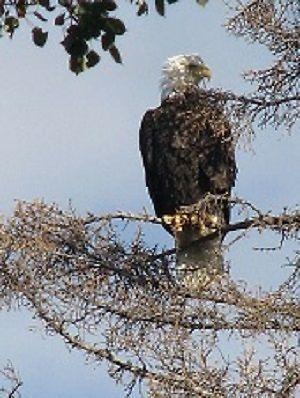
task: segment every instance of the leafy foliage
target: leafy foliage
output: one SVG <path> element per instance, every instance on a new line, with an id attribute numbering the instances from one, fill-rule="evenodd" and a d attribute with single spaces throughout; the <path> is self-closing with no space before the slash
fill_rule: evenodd
<path id="1" fill-rule="evenodd" d="M 48 36 L 48 32 L 43 32 L 41 28 L 34 27 L 32 31 L 33 41 L 37 46 L 42 47 L 44 46 L 47 40 Z"/>
<path id="2" fill-rule="evenodd" d="M 49 14 L 55 11 L 59 12 L 54 19 L 54 25 L 63 27 L 64 37 L 61 43 L 65 50 L 70 55 L 69 64 L 71 71 L 77 74 L 87 69 L 95 66 L 100 60 L 100 56 L 96 50 L 92 48 L 93 41 L 100 42 L 104 51 L 108 51 L 116 62 L 121 63 L 121 56 L 115 44 L 116 36 L 121 36 L 126 32 L 126 28 L 123 22 L 112 14 L 117 8 L 117 3 L 113 0 L 109 0 L 91 1 L 87 0 L 75 2 L 67 0 L 59 0 L 58 3 L 52 6 L 48 0 L 28 2 L 21 0 L 17 2 L 7 2 L 0 0 L 0 14 L 3 21 L 1 25 L 3 32 L 7 32 L 12 38 L 22 19 L 29 19 L 33 15 L 39 23 L 47 23 Z M 42 48 L 46 43 L 48 36 L 48 32 L 43 31 L 41 27 L 37 26 L 32 29 L 32 39 L 35 45 Z"/>
<path id="3" fill-rule="evenodd" d="M 78 74 L 94 66 L 100 62 L 100 57 L 98 48 L 101 47 L 104 52 L 108 52 L 116 63 L 122 63 L 122 58 L 116 43 L 118 37 L 124 35 L 126 31 L 125 23 L 114 15 L 119 6 L 115 0 L 58 0 L 54 3 L 50 3 L 50 0 L 33 0 L 29 1 L 23 0 L 0 0 L 0 33 L 6 33 L 12 38 L 20 25 L 23 19 L 30 21 L 30 24 L 36 25 L 32 30 L 32 40 L 35 45 L 42 48 L 46 43 L 48 38 L 48 33 L 44 27 L 40 27 L 39 24 L 46 24 L 49 20 L 53 21 L 55 26 L 62 28 L 63 36 L 61 43 L 65 50 L 69 55 L 69 67 L 71 71 Z M 147 2 L 143 0 L 139 0 L 134 2 L 137 8 L 137 15 L 140 16 L 148 13 L 149 8 Z M 161 16 L 165 16 L 165 0 L 153 0 L 156 10 Z M 167 0 L 168 4 L 176 3 L 178 0 Z M 58 13 L 53 19 L 52 15 L 53 12 Z"/>

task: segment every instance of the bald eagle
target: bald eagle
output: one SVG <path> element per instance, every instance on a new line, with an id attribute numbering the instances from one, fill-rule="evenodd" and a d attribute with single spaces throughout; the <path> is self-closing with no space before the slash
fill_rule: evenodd
<path id="1" fill-rule="evenodd" d="M 209 194 L 216 195 L 230 194 L 236 178 L 235 150 L 229 122 L 221 105 L 214 100 L 210 100 L 205 87 L 206 79 L 210 79 L 211 72 L 198 55 L 179 55 L 168 59 L 163 68 L 161 84 L 162 92 L 160 106 L 147 111 L 143 118 L 140 129 L 140 149 L 145 170 L 146 183 L 157 216 L 162 218 L 165 229 L 175 237 L 178 263 L 186 272 L 191 271 L 194 279 L 196 270 L 210 269 L 219 270 L 223 268 L 221 249 L 222 236 L 218 233 L 211 233 L 217 230 L 213 225 L 219 223 L 223 225 L 229 223 L 229 205 L 220 201 L 216 201 L 208 216 L 198 208 L 195 217 L 190 213 L 185 219 L 183 208 L 190 209 Z"/>

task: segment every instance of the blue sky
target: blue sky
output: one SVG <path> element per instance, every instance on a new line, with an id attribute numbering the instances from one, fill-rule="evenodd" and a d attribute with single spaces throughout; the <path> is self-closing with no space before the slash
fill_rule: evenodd
<path id="1" fill-rule="evenodd" d="M 145 186 L 142 166 L 138 148 L 138 131 L 141 118 L 146 110 L 159 104 L 159 82 L 161 66 L 167 57 L 181 53 L 199 53 L 213 72 L 211 87 L 219 87 L 241 93 L 249 89 L 240 76 L 244 70 L 266 67 L 272 59 L 262 46 L 250 45 L 227 34 L 222 26 L 227 13 L 222 2 L 211 1 L 204 9 L 191 0 L 184 5 L 176 4 L 167 8 L 167 19 L 154 14 L 139 18 L 134 15 L 134 7 L 124 2 L 119 10 L 127 22 L 128 32 L 118 41 L 124 62 L 124 66 L 116 65 L 105 53 L 99 66 L 77 77 L 67 70 L 67 57 L 59 44 L 60 36 L 53 27 L 46 47 L 40 50 L 31 43 L 28 25 L 15 34 L 13 42 L 6 38 L 0 39 L 0 93 L 1 135 L 0 158 L 0 181 L 2 188 L 0 206 L 0 214 L 10 214 L 15 200 L 41 198 L 48 202 L 54 201 L 67 208 L 69 199 L 80 214 L 90 210 L 96 213 L 118 210 L 140 211 L 144 207 L 153 211 Z M 105 373 L 105 368 L 85 363 L 80 353 L 69 353 L 59 339 L 44 336 L 38 322 L 32 319 L 32 315 L 24 310 L 20 312 L 0 313 L 0 364 L 10 358 L 20 372 L 24 381 L 23 398 L 98 397 L 123 397 L 122 389 L 115 386 Z M 279 211 L 286 205 L 295 205 L 299 196 L 298 172 L 297 168 L 299 137 L 268 129 L 257 133 L 257 137 L 253 144 L 253 153 L 239 150 L 237 155 L 239 170 L 235 193 L 254 202 L 263 209 Z M 232 263 L 232 274 L 238 278 L 244 278 L 254 285 L 275 286 L 287 272 L 279 267 L 286 262 L 285 253 L 259 255 L 250 248 L 255 245 L 262 245 L 261 237 L 253 233 L 250 238 L 235 246 L 228 256 Z M 164 231 L 158 227 L 145 238 L 169 246 L 172 242 Z M 265 243 L 273 243 L 272 237 L 267 237 Z M 35 325 L 36 331 L 29 331 L 30 325 Z"/>

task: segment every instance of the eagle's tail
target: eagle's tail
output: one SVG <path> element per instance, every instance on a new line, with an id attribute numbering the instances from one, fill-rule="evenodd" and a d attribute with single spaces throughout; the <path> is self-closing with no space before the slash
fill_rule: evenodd
<path id="1" fill-rule="evenodd" d="M 182 246 L 177 241 L 177 265 L 178 279 L 191 293 L 195 293 L 204 289 L 213 281 L 224 273 L 224 260 L 222 252 L 222 237 L 220 235 L 209 238 L 198 240 Z"/>
<path id="2" fill-rule="evenodd" d="M 179 282 L 183 284 L 190 292 L 200 291 L 224 274 L 224 262 L 222 250 L 222 241 L 224 236 L 222 232 L 222 226 L 227 223 L 227 217 L 228 209 L 225 207 L 213 197 L 211 201 L 202 201 L 193 205 L 187 206 L 183 206 L 173 215 L 163 217 L 163 221 L 171 230 L 174 236 L 176 244 L 177 260 L 177 273 Z"/>

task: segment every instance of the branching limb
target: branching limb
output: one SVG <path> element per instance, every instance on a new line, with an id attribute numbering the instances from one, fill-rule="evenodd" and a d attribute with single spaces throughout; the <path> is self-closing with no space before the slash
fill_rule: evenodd
<path id="1" fill-rule="evenodd" d="M 20 389 L 23 384 L 23 383 L 20 378 L 13 366 L 11 362 L 8 362 L 0 371 L 0 376 L 3 376 L 0 378 L 0 382 L 3 386 L 3 384 L 9 383 L 9 386 L 5 387 L 0 387 L 0 397 L 3 398 L 21 398 Z"/>

